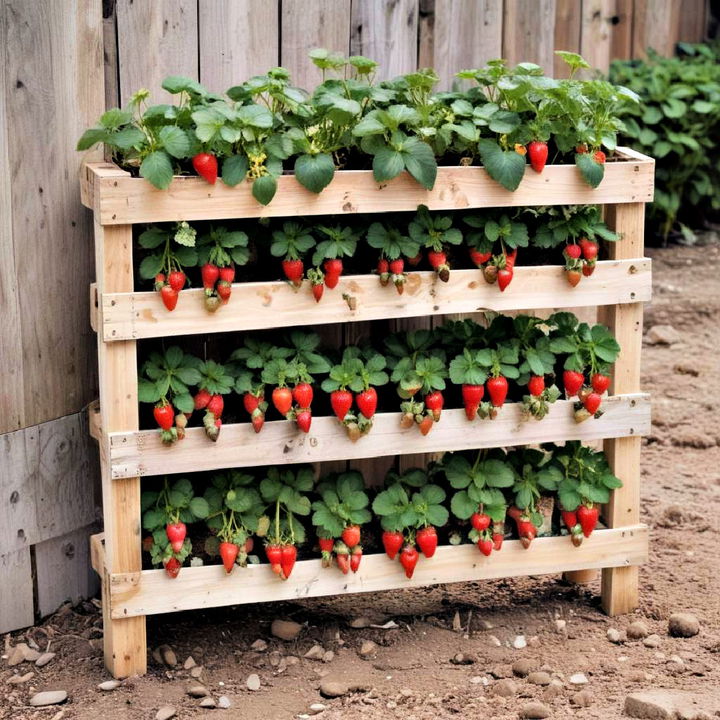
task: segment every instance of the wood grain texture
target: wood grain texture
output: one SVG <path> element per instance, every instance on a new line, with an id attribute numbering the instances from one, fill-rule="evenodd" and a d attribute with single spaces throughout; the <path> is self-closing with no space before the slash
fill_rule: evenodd
<path id="1" fill-rule="evenodd" d="M 199 56 L 200 81 L 211 91 L 221 93 L 255 75 L 262 74 L 279 64 L 279 3 L 275 0 L 198 0 Z"/>
<path id="2" fill-rule="evenodd" d="M 350 50 L 352 54 L 363 55 L 372 59 L 379 63 L 376 79 L 381 80 L 412 72 L 418 67 L 418 30 L 419 0 L 352 0 L 351 11 L 351 27 Z"/>
<path id="3" fill-rule="evenodd" d="M 108 109 L 120 106 L 119 68 L 118 59 L 117 7 L 115 3 L 103 3 L 103 50 L 105 94 L 105 107 Z"/>
<path id="4" fill-rule="evenodd" d="M 125 106 L 133 93 L 142 88 L 150 90 L 150 102 L 171 102 L 173 96 L 161 89 L 162 80 L 169 75 L 183 75 L 197 80 L 199 76 L 198 59 L 198 23 L 197 0 L 117 0 L 118 53 L 121 106 Z"/>
<path id="5" fill-rule="evenodd" d="M 554 35 L 554 49 L 559 50 L 581 53 L 582 3 L 575 0 L 556 0 Z M 554 56 L 553 62 L 554 78 L 569 78 L 570 70 L 566 63 L 557 56 Z"/>
<path id="6" fill-rule="evenodd" d="M 455 79 L 454 74 L 463 69 L 482 67 L 489 60 L 502 57 L 503 27 L 503 0 L 439 0 L 435 2 L 433 40 L 433 53 L 430 65 L 435 68 L 440 78 L 439 89 L 450 89 Z"/>
<path id="7" fill-rule="evenodd" d="M 553 45 L 554 41 L 555 17 L 556 10 L 555 5 L 556 0 L 506 0 L 504 4 L 503 27 L 503 57 L 507 59 L 509 66 L 522 62 L 530 62 L 538 64 L 548 73 L 552 72 L 554 65 Z"/>
<path id="8" fill-rule="evenodd" d="M 647 202 L 653 198 L 654 161 L 648 158 L 644 160 L 622 159 L 607 163 L 603 182 L 594 190 L 584 183 L 573 165 L 547 166 L 541 176 L 528 169 L 516 192 L 510 192 L 492 180 L 482 167 L 439 167 L 435 188 L 430 191 L 423 189 L 406 172 L 380 187 L 374 180 L 371 171 L 340 171 L 324 191 L 317 195 L 305 189 L 290 175 L 279 177 L 277 194 L 269 206 L 262 206 L 252 197 L 249 183 L 231 189 L 220 182 L 211 187 L 199 177 L 175 177 L 167 191 L 153 188 L 145 179 L 126 176 L 94 178 L 93 183 L 97 220 L 104 225 L 147 222 L 185 221 L 249 217 L 279 217 L 402 211 L 413 211 L 422 203 L 435 210 L 536 205 L 541 196 L 545 205 L 564 204 L 594 204 Z M 88 166 L 88 171 L 93 174 L 94 166 Z"/>
<path id="9" fill-rule="evenodd" d="M 611 43 L 611 51 L 612 59 L 631 59 L 633 56 L 633 10 L 634 0 L 615 0 L 615 6 L 613 20 L 613 29 Z"/>
<path id="10" fill-rule="evenodd" d="M 644 524 L 609 530 L 597 530 L 578 548 L 573 547 L 567 536 L 534 539 L 530 551 L 523 549 L 518 540 L 505 541 L 501 551 L 486 558 L 471 544 L 439 547 L 432 559 L 421 559 L 411 580 L 407 579 L 398 563 L 381 554 L 365 555 L 358 573 L 346 577 L 333 568 L 322 568 L 320 559 L 297 562 L 287 583 L 279 581 L 266 564 L 237 568 L 229 575 L 218 565 L 182 569 L 176 580 L 170 580 L 163 570 L 150 570 L 135 574 L 111 575 L 112 618 L 117 618 L 259 602 L 302 599 L 330 595 L 340 595 L 420 587 L 444 583 L 559 573 L 565 570 L 607 567 L 629 567 L 645 562 L 648 555 L 648 531 Z"/>
<path id="11" fill-rule="evenodd" d="M 0 633 L 4 633 L 32 625 L 34 621 L 32 564 L 29 546 L 18 550 L 0 554 L 0 610 Z"/>
<path id="12" fill-rule="evenodd" d="M 679 27 L 680 5 L 679 0 L 634 0 L 633 25 L 633 57 L 641 58 L 646 56 L 646 49 L 651 48 L 663 55 L 669 56 L 673 55 Z"/>
<path id="13" fill-rule="evenodd" d="M 292 84 L 307 89 L 312 89 L 322 80 L 321 71 L 314 66 L 308 57 L 309 51 L 315 48 L 322 48 L 347 55 L 350 49 L 351 0 L 282 0 L 280 63 L 290 71 Z"/>
<path id="14" fill-rule="evenodd" d="M 84 156 L 74 151 L 74 143 L 84 129 L 94 123 L 104 108 L 102 48 L 102 20 L 99 3 L 89 0 L 75 0 L 65 3 L 49 3 L 38 0 L 9 0 L 2 5 L 3 88 L 1 136 L 7 134 L 8 143 L 0 141 L 0 157 L 5 157 L 0 204 L 10 202 L 13 212 L 3 213 L 2 272 L 3 317 L 1 337 L 3 367 L 10 367 L 10 387 L 7 373 L 1 382 L 0 432 L 32 425 L 75 412 L 90 400 L 94 391 L 94 354 L 88 340 L 86 287 L 91 278 L 91 251 L 88 241 L 88 219 L 77 198 L 77 177 Z M 37 258 L 54 271 L 52 287 L 28 292 L 37 282 Z M 87 154 L 86 159 L 100 159 L 100 150 Z"/>
<path id="15" fill-rule="evenodd" d="M 614 27 L 612 23 L 615 12 L 616 0 L 583 0 L 582 5 L 581 36 L 581 53 L 588 62 L 593 70 L 600 70 L 603 74 L 607 73 L 612 55 L 612 36 Z"/>
<path id="16" fill-rule="evenodd" d="M 677 40 L 681 42 L 699 43 L 704 41 L 707 33 L 708 13 L 708 0 L 685 0 L 681 5 L 679 15 L 679 25 L 677 33 Z"/>

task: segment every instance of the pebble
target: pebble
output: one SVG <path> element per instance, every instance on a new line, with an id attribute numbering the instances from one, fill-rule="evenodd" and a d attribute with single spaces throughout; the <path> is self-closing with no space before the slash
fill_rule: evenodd
<path id="1" fill-rule="evenodd" d="M 524 704 L 520 711 L 520 717 L 530 720 L 541 720 L 550 716 L 551 712 L 547 706 L 537 701 L 534 701 Z"/>
<path id="2" fill-rule="evenodd" d="M 543 694 L 543 699 L 547 701 L 551 701 L 560 696 L 563 695 L 564 691 L 562 684 L 558 685 L 553 682 L 546 688 Z"/>
<path id="3" fill-rule="evenodd" d="M 680 665 L 684 665 L 684 661 L 683 658 L 678 655 L 674 655 L 669 658 L 668 662 L 672 662 Z"/>
<path id="4" fill-rule="evenodd" d="M 494 629 L 494 624 L 484 619 L 481 619 L 476 622 L 480 630 L 489 630 Z"/>
<path id="5" fill-rule="evenodd" d="M 19 643 L 10 652 L 8 660 L 8 666 L 12 667 L 26 661 L 35 662 L 40 656 L 39 652 L 30 648 L 26 643 Z"/>
<path id="6" fill-rule="evenodd" d="M 196 667 L 196 663 L 193 657 L 192 656 L 188 656 L 183 665 L 184 669 L 186 670 L 190 670 L 195 667 Z"/>
<path id="7" fill-rule="evenodd" d="M 286 656 L 285 660 L 287 666 L 297 665 L 300 661 L 298 657 L 294 656 L 290 655 L 292 656 Z"/>
<path id="8" fill-rule="evenodd" d="M 513 677 L 513 669 L 511 665 L 502 665 L 494 667 L 490 670 L 490 674 L 497 679 L 509 678 Z"/>
<path id="9" fill-rule="evenodd" d="M 206 697 L 201 700 L 199 705 L 201 708 L 212 709 L 216 708 L 217 704 L 215 700 L 211 697 Z"/>
<path id="10" fill-rule="evenodd" d="M 34 707 L 42 707 L 51 705 L 55 705 L 63 703 L 67 700 L 68 696 L 67 691 L 45 691 L 37 693 L 30 698 L 29 704 Z"/>
<path id="11" fill-rule="evenodd" d="M 172 706 L 167 705 L 162 707 L 156 712 L 155 720 L 169 720 L 176 715 L 176 709 Z"/>
<path id="12" fill-rule="evenodd" d="M 191 677 L 195 678 L 196 679 L 200 677 L 203 671 L 203 666 L 194 666 L 196 667 L 191 668 L 190 673 Z"/>
<path id="13" fill-rule="evenodd" d="M 29 681 L 34 676 L 34 672 L 31 671 L 23 675 L 14 675 L 8 679 L 7 683 L 12 685 L 23 684 Z"/>
<path id="14" fill-rule="evenodd" d="M 457 665 L 470 665 L 476 662 L 475 658 L 467 654 L 463 653 L 456 653 L 450 660 L 451 663 Z"/>
<path id="15" fill-rule="evenodd" d="M 326 709 L 326 705 L 319 703 L 314 703 L 309 706 L 308 712 L 312 715 L 316 715 L 325 711 Z"/>
<path id="16" fill-rule="evenodd" d="M 195 698 L 201 698 L 209 696 L 209 692 L 207 688 L 201 685 L 190 686 L 187 690 L 187 694 Z"/>
<path id="17" fill-rule="evenodd" d="M 122 683 L 118 680 L 110 680 L 100 683 L 97 687 L 102 691 L 107 692 L 112 691 L 118 688 Z"/>
<path id="18" fill-rule="evenodd" d="M 536 666 L 534 662 L 526 658 L 524 658 L 514 662 L 512 665 L 512 673 L 519 677 L 523 678 L 528 676 L 532 672 Z"/>
<path id="19" fill-rule="evenodd" d="M 669 617 L 668 631 L 671 636 L 676 637 L 688 638 L 697 635 L 700 630 L 700 624 L 698 619 L 695 615 L 688 613 L 674 613 Z"/>
<path id="20" fill-rule="evenodd" d="M 540 640 L 538 636 L 532 636 L 527 642 L 530 647 L 534 648 L 538 648 L 541 644 Z"/>
<path id="21" fill-rule="evenodd" d="M 299 635 L 302 630 L 303 626 L 297 622 L 286 620 L 275 619 L 272 623 L 271 628 L 271 634 L 276 637 L 282 640 L 289 641 L 295 640 Z"/>
<path id="22" fill-rule="evenodd" d="M 219 697 L 217 703 L 219 708 L 224 709 L 228 709 L 231 707 L 231 703 L 230 699 L 226 696 L 225 697 L 224 695 Z"/>
<path id="23" fill-rule="evenodd" d="M 334 651 L 330 650 L 329 650 L 323 653 L 322 660 L 325 663 L 330 663 L 334 659 L 335 655 Z"/>
<path id="24" fill-rule="evenodd" d="M 361 645 L 359 652 L 359 656 L 366 658 L 375 655 L 377 651 L 378 647 L 376 643 L 372 641 L 368 640 L 364 640 Z"/>
<path id="25" fill-rule="evenodd" d="M 169 645 L 162 645 L 157 648 L 162 661 L 167 667 L 172 668 L 176 667 L 177 663 L 177 657 L 175 653 Z"/>
<path id="26" fill-rule="evenodd" d="M 40 655 L 35 662 L 37 667 L 43 667 L 49 663 L 57 654 L 53 652 L 47 652 Z"/>
<path id="27" fill-rule="evenodd" d="M 361 629 L 369 627 L 372 624 L 370 619 L 364 616 L 354 618 L 349 621 L 348 626 L 355 629 Z"/>
<path id="28" fill-rule="evenodd" d="M 566 620 L 562 619 L 557 619 L 555 622 L 555 627 L 557 632 L 560 633 L 564 633 L 566 630 L 567 624 Z"/>
<path id="29" fill-rule="evenodd" d="M 616 644 L 620 644 L 624 643 L 627 639 L 627 634 L 625 631 L 621 631 L 614 628 L 610 628 L 607 632 L 607 637 L 609 641 Z"/>
<path id="30" fill-rule="evenodd" d="M 685 692 L 677 691 L 655 690 L 642 692 L 632 693 L 625 698 L 624 709 L 625 714 L 633 718 L 646 718 L 650 720 L 670 720 L 681 717 L 685 720 L 699 720 L 703 717 L 709 717 L 696 704 L 698 699 L 696 694 L 689 691 Z"/>
<path id="31" fill-rule="evenodd" d="M 535 685 L 546 686 L 551 683 L 551 679 L 550 675 L 546 672 L 540 671 L 532 672 L 527 676 L 528 682 Z"/>
<path id="32" fill-rule="evenodd" d="M 643 641 L 643 646 L 650 648 L 658 648 L 661 644 L 661 638 L 657 634 L 653 634 L 646 637 Z"/>
<path id="33" fill-rule="evenodd" d="M 633 639 L 642 639 L 647 637 L 650 633 L 649 629 L 645 623 L 641 621 L 635 621 L 628 626 L 626 632 L 628 638 Z"/>
<path id="34" fill-rule="evenodd" d="M 517 684 L 513 680 L 505 679 L 494 684 L 491 689 L 492 693 L 495 695 L 503 697 L 511 697 L 517 694 L 518 690 Z"/>
<path id="35" fill-rule="evenodd" d="M 501 641 L 494 635 L 488 635 L 487 637 L 487 641 L 489 645 L 495 646 L 497 647 L 501 647 L 502 645 Z"/>
<path id="36" fill-rule="evenodd" d="M 648 330 L 645 336 L 646 343 L 653 345 L 671 345 L 681 341 L 682 337 L 678 331 L 673 327 L 669 325 L 655 325 Z"/>
<path id="37" fill-rule="evenodd" d="M 490 681 L 488 677 L 482 676 L 474 676 L 468 679 L 471 684 L 481 684 L 485 686 L 489 685 Z"/>
<path id="38" fill-rule="evenodd" d="M 323 660 L 325 653 L 325 649 L 321 646 L 316 644 L 309 650 L 304 654 L 304 658 L 315 660 Z"/>
<path id="39" fill-rule="evenodd" d="M 262 652 L 266 651 L 268 647 L 268 643 L 263 639 L 258 639 L 252 643 L 249 649 L 256 652 Z"/>
<path id="40" fill-rule="evenodd" d="M 516 649 L 522 649 L 527 647 L 527 642 L 524 635 L 517 635 L 513 641 L 513 647 Z"/>
<path id="41" fill-rule="evenodd" d="M 589 690 L 583 690 L 579 692 L 574 694 L 571 699 L 571 703 L 579 707 L 589 707 L 593 702 L 594 698 L 592 694 Z"/>
<path id="42" fill-rule="evenodd" d="M 575 673 L 569 677 L 569 682 L 574 685 L 588 684 L 588 679 L 584 673 Z"/>
<path id="43" fill-rule="evenodd" d="M 320 691 L 323 696 L 327 698 L 334 698 L 342 696 L 349 692 L 349 685 L 345 682 L 327 676 L 321 679 L 320 686 Z"/>
<path id="44" fill-rule="evenodd" d="M 259 676 L 254 673 L 249 675 L 246 681 L 246 685 L 249 690 L 254 691 L 259 690 L 261 686 L 261 682 Z"/>

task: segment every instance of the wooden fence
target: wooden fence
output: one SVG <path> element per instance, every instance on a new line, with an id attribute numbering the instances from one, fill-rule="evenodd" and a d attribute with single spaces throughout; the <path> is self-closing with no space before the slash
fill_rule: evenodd
<path id="1" fill-rule="evenodd" d="M 125 103 L 133 91 L 146 86 L 160 100 L 160 81 L 168 74 L 186 74 L 219 91 L 278 64 L 289 68 L 297 85 L 313 86 L 320 77 L 306 57 L 312 47 L 366 55 L 381 63 L 379 78 L 391 77 L 423 65 L 436 67 L 443 87 L 450 87 L 454 71 L 504 55 L 510 62 L 535 61 L 550 71 L 562 72 L 553 55 L 554 48 L 579 51 L 596 67 L 605 71 L 611 58 L 641 56 L 648 45 L 669 54 L 677 41 L 701 41 L 706 25 L 705 0 L 569 0 L 61 0 L 0 0 L 0 43 L 5 61 L 0 70 L 0 165 L 5 169 L 0 185 L 0 469 L 0 632 L 30 624 L 35 614 L 47 614 L 66 599 L 76 599 L 95 590 L 88 573 L 86 537 L 96 518 L 97 465 L 85 431 L 83 409 L 96 393 L 94 338 L 89 326 L 88 286 L 93 266 L 90 215 L 80 206 L 77 175 L 80 162 L 99 153 L 76 154 L 74 142 L 105 108 Z"/>

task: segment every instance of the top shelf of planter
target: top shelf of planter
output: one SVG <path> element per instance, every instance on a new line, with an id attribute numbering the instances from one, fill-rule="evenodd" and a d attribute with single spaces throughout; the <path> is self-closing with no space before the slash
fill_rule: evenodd
<path id="1" fill-rule="evenodd" d="M 252 196 L 249 183 L 230 188 L 219 181 L 213 186 L 201 178 L 180 176 L 174 179 L 167 190 L 158 190 L 142 178 L 136 178 L 111 163 L 89 163 L 84 166 L 81 178 L 82 203 L 96 213 L 96 218 L 101 225 L 250 218 L 413 211 L 422 203 L 432 210 L 454 210 L 476 208 L 571 204 L 605 204 L 651 202 L 654 194 L 654 159 L 626 148 L 618 148 L 617 154 L 607 161 L 603 182 L 594 190 L 585 183 L 574 165 L 548 165 L 541 174 L 534 173 L 529 165 L 517 190 L 510 192 L 491 179 L 482 167 L 440 167 L 433 191 L 426 191 L 405 172 L 388 183 L 378 184 L 369 170 L 338 171 L 330 185 L 318 195 L 306 190 L 290 174 L 279 177 L 277 194 L 268 206 L 261 205 Z"/>

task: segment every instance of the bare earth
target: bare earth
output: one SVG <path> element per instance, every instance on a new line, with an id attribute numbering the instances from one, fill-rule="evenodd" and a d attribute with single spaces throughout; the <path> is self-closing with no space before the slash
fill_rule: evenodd
<path id="1" fill-rule="evenodd" d="M 501 720 L 518 718 L 522 707 L 535 699 L 546 705 L 552 718 L 622 718 L 625 698 L 629 693 L 662 689 L 690 691 L 700 715 L 682 715 L 683 719 L 720 717 L 720 601 L 718 597 L 720 488 L 720 417 L 714 388 L 720 375 L 720 253 L 717 246 L 649 251 L 654 260 L 655 296 L 646 313 L 646 330 L 655 325 L 671 325 L 681 334 L 679 343 L 644 347 L 644 388 L 653 394 L 653 431 L 643 450 L 642 519 L 652 530 L 650 562 L 640 570 L 641 605 L 633 615 L 610 619 L 599 610 L 599 582 L 582 587 L 568 585 L 553 577 L 452 585 L 430 589 L 307 602 L 302 605 L 282 604 L 151 618 L 147 626 L 150 648 L 167 642 L 177 653 L 179 669 L 169 670 L 151 658 L 148 676 L 129 679 L 112 692 L 99 691 L 96 684 L 109 679 L 102 662 L 101 618 L 96 603 L 65 609 L 33 629 L 5 636 L 5 648 L 32 638 L 43 652 L 50 641 L 55 658 L 42 669 L 27 663 L 11 668 L 0 660 L 0 718 L 50 718 L 122 720 L 151 719 L 162 705 L 174 705 L 178 718 L 199 718 L 209 712 L 226 719 L 285 719 L 308 713 L 311 703 L 324 703 L 324 720 L 426 719 L 486 717 Z M 204 668 L 200 678 L 215 699 L 225 694 L 232 702 L 230 709 L 208 711 L 186 693 L 191 673 L 180 668 L 189 654 Z M 532 670 L 545 669 L 554 683 L 545 687 L 514 676 L 515 696 L 495 696 L 503 677 L 512 677 L 511 663 L 527 658 Z M 660 637 L 658 647 L 647 647 L 641 639 L 613 645 L 605 636 L 609 628 L 623 629 L 638 619 Z M 700 619 L 700 635 L 687 639 L 671 638 L 666 630 L 670 613 L 688 611 Z M 270 622 L 278 616 L 306 624 L 298 639 L 287 643 L 270 636 Z M 26 702 L 39 690 L 67 690 L 70 700 L 61 707 L 33 709 Z M 320 697 L 320 677 L 329 674 L 360 688 L 334 700 Z M 397 629 L 349 628 L 348 620 L 365 615 L 376 621 L 395 620 Z M 328 663 L 302 657 L 316 642 L 335 654 Z M 377 651 L 365 660 L 357 654 L 364 639 L 377 642 Z M 254 692 L 247 689 L 246 680 L 256 672 L 262 685 Z M 35 675 L 22 684 L 8 684 L 14 673 Z M 526 636 L 528 647 L 516 650 L 511 644 L 518 634 Z M 260 637 L 268 642 L 267 650 L 255 652 L 249 646 Z M 455 654 L 463 653 L 473 664 L 452 664 Z M 586 685 L 571 685 L 571 675 L 585 674 Z M 457 611 L 462 630 L 452 630 Z M 557 619 L 567 623 L 558 631 Z"/>

